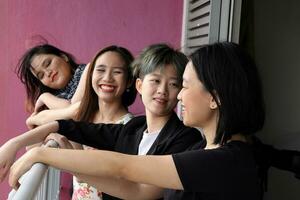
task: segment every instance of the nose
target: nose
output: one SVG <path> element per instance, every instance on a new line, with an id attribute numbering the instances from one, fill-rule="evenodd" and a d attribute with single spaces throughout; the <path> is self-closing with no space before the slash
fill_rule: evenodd
<path id="1" fill-rule="evenodd" d="M 167 95 L 168 91 L 168 84 L 166 83 L 161 83 L 158 88 L 157 91 L 157 93 L 163 95 Z"/>
<path id="2" fill-rule="evenodd" d="M 52 73 L 52 70 L 50 69 L 45 69 L 45 73 L 47 77 L 50 77 Z"/>
<path id="3" fill-rule="evenodd" d="M 180 102 L 182 98 L 182 89 L 181 89 L 177 96 L 177 98 Z"/>
<path id="4" fill-rule="evenodd" d="M 107 70 L 104 75 L 103 78 L 103 80 L 108 82 L 112 81 L 112 72 L 111 72 L 108 70 Z"/>

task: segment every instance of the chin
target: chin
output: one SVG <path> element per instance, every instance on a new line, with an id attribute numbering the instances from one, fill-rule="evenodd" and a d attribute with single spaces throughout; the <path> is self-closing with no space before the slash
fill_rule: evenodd
<path id="1" fill-rule="evenodd" d="M 193 127 L 193 124 L 188 120 L 184 118 L 183 119 L 183 124 L 186 126 Z"/>

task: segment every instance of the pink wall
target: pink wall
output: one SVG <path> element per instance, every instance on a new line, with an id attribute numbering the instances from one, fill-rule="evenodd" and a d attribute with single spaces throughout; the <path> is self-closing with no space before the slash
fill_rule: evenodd
<path id="1" fill-rule="evenodd" d="M 132 51 L 135 55 L 145 46 L 153 43 L 162 42 L 166 42 L 171 44 L 176 47 L 180 46 L 183 0 L 129 0 L 125 1 L 119 0 L 91 0 L 87 1 L 77 0 L 46 0 L 42 1 L 38 0 L 29 0 L 25 1 L 17 0 L 0 0 L 0 88 L 2 96 L 0 98 L 0 144 L 2 144 L 10 138 L 19 134 L 26 130 L 24 123 L 26 116 L 24 109 L 24 99 L 25 95 L 23 86 L 14 73 L 14 69 L 17 63 L 18 59 L 26 49 L 37 43 L 38 38 L 33 38 L 34 35 L 41 35 L 51 43 L 73 54 L 81 62 L 88 62 L 95 52 L 106 45 L 115 44 L 126 47 Z M 5 199 L 9 190 L 6 180 L 5 182 L 0 184 L 0 199 Z M 143 110 L 140 104 L 136 103 L 132 110 L 136 113 L 141 113 Z"/>

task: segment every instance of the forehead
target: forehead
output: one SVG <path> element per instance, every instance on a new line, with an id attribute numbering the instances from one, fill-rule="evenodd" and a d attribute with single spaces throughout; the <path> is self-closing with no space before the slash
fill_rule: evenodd
<path id="1" fill-rule="evenodd" d="M 98 57 L 96 60 L 95 65 L 100 65 L 105 63 L 107 65 L 122 65 L 123 68 L 124 61 L 125 62 L 119 53 L 111 51 L 109 51 L 104 53 L 99 56 Z M 117 66 L 120 67 L 122 66 Z"/>
<path id="2" fill-rule="evenodd" d="M 164 65 L 160 67 L 158 67 L 152 72 L 146 75 L 146 76 L 149 75 L 163 76 L 164 77 L 174 78 L 178 79 L 179 78 L 176 70 L 174 66 L 170 64 L 166 64 L 168 65 Z"/>
<path id="3" fill-rule="evenodd" d="M 50 54 L 41 54 L 37 55 L 34 55 L 31 59 L 31 67 L 34 68 L 35 68 L 41 65 L 44 60 L 48 58 L 54 57 L 54 55 Z"/>
<path id="4" fill-rule="evenodd" d="M 185 83 L 200 82 L 200 80 L 198 78 L 192 62 L 190 61 L 188 62 L 183 75 L 183 82 Z"/>

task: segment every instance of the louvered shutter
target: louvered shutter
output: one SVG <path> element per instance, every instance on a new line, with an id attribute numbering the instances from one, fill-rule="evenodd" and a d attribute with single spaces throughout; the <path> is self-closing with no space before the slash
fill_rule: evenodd
<path id="1" fill-rule="evenodd" d="M 239 22 L 235 19 L 239 19 L 239 16 L 236 17 L 237 13 L 239 13 L 234 10 L 240 10 L 241 0 L 184 0 L 184 14 L 182 40 L 183 52 L 188 55 L 198 48 L 206 44 L 207 44 L 219 41 L 230 41 L 232 37 L 232 34 L 239 34 L 235 27 L 239 28 Z M 237 25 L 232 23 L 234 19 Z"/>

